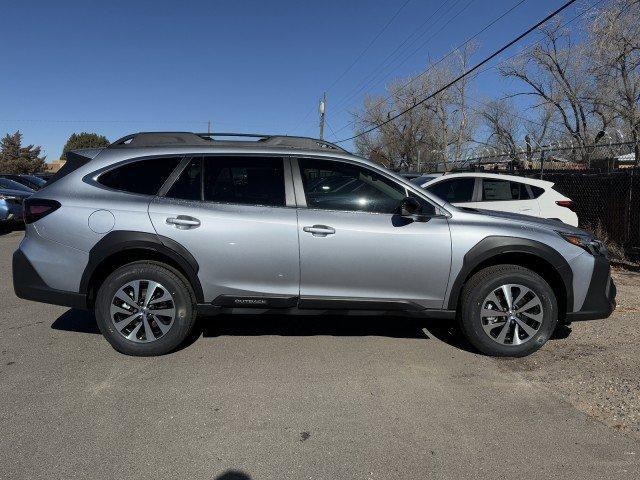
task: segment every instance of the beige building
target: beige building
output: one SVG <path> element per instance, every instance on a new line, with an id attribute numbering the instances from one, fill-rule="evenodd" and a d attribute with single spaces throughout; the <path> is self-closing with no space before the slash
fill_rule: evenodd
<path id="1" fill-rule="evenodd" d="M 46 171 L 49 172 L 54 173 L 58 171 L 66 162 L 66 160 L 60 159 L 46 164 Z"/>

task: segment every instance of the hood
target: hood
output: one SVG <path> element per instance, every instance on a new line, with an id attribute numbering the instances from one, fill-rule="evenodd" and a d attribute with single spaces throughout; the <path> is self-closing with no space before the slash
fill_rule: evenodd
<path id="1" fill-rule="evenodd" d="M 547 219 L 526 215 L 502 211 L 484 210 L 480 210 L 472 208 L 462 207 L 455 207 L 465 212 L 483 216 L 508 220 L 522 224 L 545 228 L 556 231 L 562 231 L 568 233 L 579 234 L 583 235 L 586 234 L 591 235 L 590 233 L 557 220 Z"/>

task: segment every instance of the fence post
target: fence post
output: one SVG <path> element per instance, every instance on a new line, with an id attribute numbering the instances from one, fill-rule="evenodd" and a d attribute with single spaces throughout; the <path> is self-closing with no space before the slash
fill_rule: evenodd
<path id="1" fill-rule="evenodd" d="M 629 188 L 627 212 L 627 229 L 625 243 L 624 247 L 626 251 L 629 246 L 629 243 L 631 238 L 631 234 L 632 212 L 633 190 L 634 186 L 634 180 L 636 168 L 630 168 L 631 171 Z"/>

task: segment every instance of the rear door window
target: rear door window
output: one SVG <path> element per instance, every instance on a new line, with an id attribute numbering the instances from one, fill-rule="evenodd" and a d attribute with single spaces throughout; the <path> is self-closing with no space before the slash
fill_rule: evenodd
<path id="1" fill-rule="evenodd" d="M 467 177 L 463 178 L 459 178 L 446 180 L 425 187 L 428 191 L 440 198 L 450 203 L 456 203 L 471 202 L 473 198 L 475 179 L 474 177 Z"/>
<path id="2" fill-rule="evenodd" d="M 203 158 L 203 195 L 205 201 L 248 205 L 285 206 L 285 188 L 283 159 L 278 157 L 222 157 L 212 156 Z"/>
<path id="3" fill-rule="evenodd" d="M 159 157 L 157 158 L 150 158 L 134 161 L 108 171 L 100 175 L 98 182 L 106 187 L 130 193 L 149 195 L 156 195 L 160 188 L 180 162 L 181 157 Z"/>
<path id="4" fill-rule="evenodd" d="M 167 197 L 188 200 L 195 200 L 197 201 L 202 199 L 202 157 L 196 157 L 191 160 L 181 173 L 178 178 L 165 195 Z"/>

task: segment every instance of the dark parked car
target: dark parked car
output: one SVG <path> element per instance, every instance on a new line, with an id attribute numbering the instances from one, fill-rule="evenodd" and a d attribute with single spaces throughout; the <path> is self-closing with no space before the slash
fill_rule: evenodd
<path id="1" fill-rule="evenodd" d="M 0 174 L 0 178 L 5 178 L 21 184 L 35 191 L 36 191 L 43 187 L 47 182 L 47 181 L 34 175 L 24 174 Z"/>
<path id="2" fill-rule="evenodd" d="M 35 191 L 25 186 L 6 178 L 0 178 L 0 226 L 3 227 L 11 223 L 21 222 L 23 218 L 23 200 L 29 196 Z"/>

